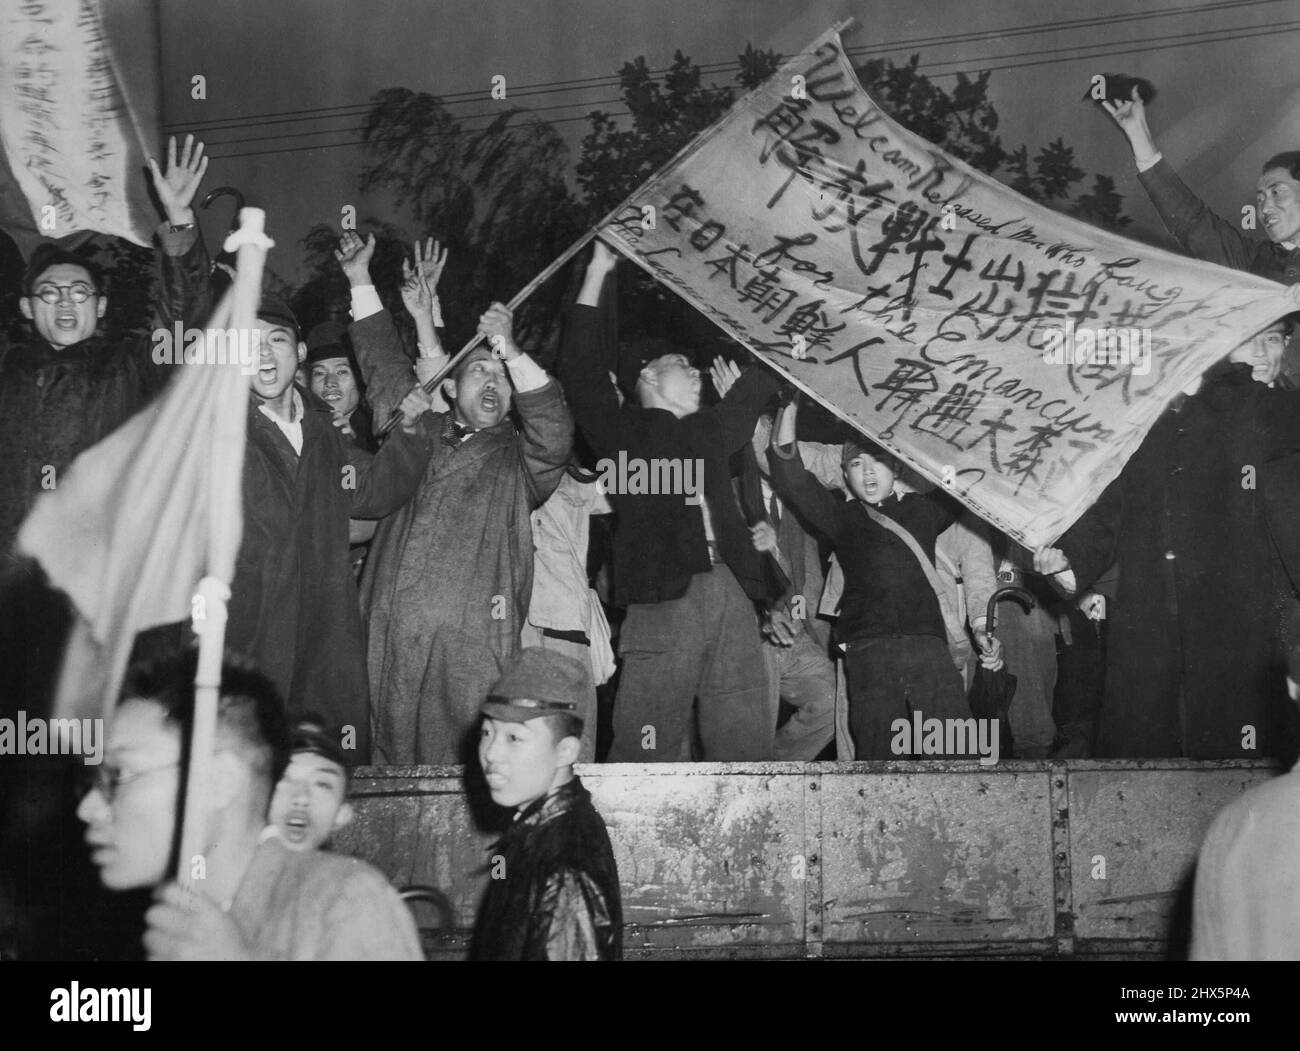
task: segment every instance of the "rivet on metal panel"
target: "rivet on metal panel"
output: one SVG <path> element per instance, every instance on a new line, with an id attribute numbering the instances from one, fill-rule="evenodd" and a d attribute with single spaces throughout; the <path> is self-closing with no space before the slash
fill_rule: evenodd
<path id="1" fill-rule="evenodd" d="M 819 864 L 819 856 L 816 854 L 811 854 L 808 859 L 808 865 L 813 866 Z"/>
<path id="2" fill-rule="evenodd" d="M 1059 789 L 1063 789 L 1065 786 L 1065 782 L 1064 778 L 1058 778 L 1056 781 L 1056 787 Z"/>
<path id="3" fill-rule="evenodd" d="M 1067 858 L 1066 852 L 1062 851 L 1056 854 L 1057 860 L 1064 862 Z"/>
<path id="4" fill-rule="evenodd" d="M 816 779 L 809 782 L 809 791 L 817 791 L 819 787 L 819 783 Z"/>

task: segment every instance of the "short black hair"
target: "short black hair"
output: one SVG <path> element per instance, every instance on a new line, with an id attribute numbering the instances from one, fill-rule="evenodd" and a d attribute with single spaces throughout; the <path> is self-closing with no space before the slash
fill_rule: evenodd
<path id="1" fill-rule="evenodd" d="M 572 737 L 581 739 L 585 724 L 583 719 L 570 712 L 559 712 L 539 717 L 539 721 L 546 722 L 554 743 L 558 743 L 566 737 Z"/>
<path id="2" fill-rule="evenodd" d="M 1276 169 L 1281 169 L 1287 171 L 1292 179 L 1300 180 L 1300 150 L 1281 152 L 1266 161 L 1262 168 L 1263 172 Z"/>
<path id="3" fill-rule="evenodd" d="M 21 288 L 23 297 L 31 297 L 41 276 L 52 267 L 60 265 L 75 265 L 86 270 L 96 294 L 103 295 L 106 291 L 105 277 L 101 268 L 91 261 L 51 242 L 44 242 L 35 249 L 23 275 Z"/>
<path id="4" fill-rule="evenodd" d="M 218 736 L 234 743 L 235 748 L 271 792 L 284 773 L 290 757 L 291 737 L 285 707 L 277 690 L 267 677 L 241 660 L 228 656 L 222 667 L 217 720 Z M 187 754 L 194 721 L 197 650 L 190 649 L 136 665 L 129 669 L 121 694 L 121 700 L 146 700 L 162 707 L 165 720 L 180 731 L 183 754 Z"/>

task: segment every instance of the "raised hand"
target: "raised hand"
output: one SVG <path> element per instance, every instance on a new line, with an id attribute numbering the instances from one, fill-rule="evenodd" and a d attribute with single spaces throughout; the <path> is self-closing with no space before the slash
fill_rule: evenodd
<path id="1" fill-rule="evenodd" d="M 428 237 L 422 251 L 421 245 L 417 238 L 414 247 L 414 269 L 418 271 L 425 280 L 431 296 L 435 294 L 440 277 L 448 259 L 448 250 L 442 247 L 440 242 Z"/>
<path id="2" fill-rule="evenodd" d="M 1135 157 L 1140 163 L 1154 156 L 1158 150 L 1148 126 L 1145 114 L 1145 105 L 1140 96 L 1138 86 L 1134 84 L 1129 101 L 1114 103 L 1109 100 L 1102 100 L 1101 104 L 1128 138 L 1133 149 Z"/>
<path id="3" fill-rule="evenodd" d="M 724 396 L 739 378 L 741 373 L 740 367 L 721 356 L 717 356 L 709 369 L 714 388 L 720 398 Z"/>
<path id="4" fill-rule="evenodd" d="M 204 154 L 204 143 L 195 141 L 193 135 L 187 135 L 178 162 L 175 136 L 168 138 L 167 171 L 162 173 L 154 157 L 148 159 L 153 185 L 168 221 L 177 226 L 193 223 L 196 218 L 191 206 L 208 166 L 208 158 Z"/>
<path id="5" fill-rule="evenodd" d="M 588 269 L 594 269 L 602 274 L 606 274 L 615 269 L 619 258 L 618 254 L 597 238 L 593 242 L 593 253 Z"/>
<path id="6" fill-rule="evenodd" d="M 477 331 L 487 339 L 497 357 L 507 362 L 520 356 L 521 351 L 513 340 L 513 315 L 510 308 L 495 301 L 481 317 Z"/>
<path id="7" fill-rule="evenodd" d="M 333 253 L 352 287 L 373 284 L 369 269 L 376 245 L 375 234 L 371 234 L 363 241 L 359 234 L 354 231 L 347 231 L 340 239 L 338 249 Z"/>
<path id="8" fill-rule="evenodd" d="M 432 318 L 435 297 L 424 273 L 407 261 L 403 259 L 403 283 L 401 287 L 401 298 L 409 314 L 418 321 L 423 315 Z"/>

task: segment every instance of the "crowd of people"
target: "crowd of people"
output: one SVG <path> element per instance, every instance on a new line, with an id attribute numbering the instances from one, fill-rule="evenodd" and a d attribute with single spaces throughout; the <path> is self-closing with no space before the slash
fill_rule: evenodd
<path id="1" fill-rule="evenodd" d="M 663 337 L 612 338 L 609 312 L 616 255 L 596 240 L 564 324 L 552 375 L 516 343 L 511 309 L 494 302 L 479 318 L 480 345 L 453 363 L 442 343 L 438 278 L 452 261 L 437 243 L 416 244 L 400 290 L 416 339 L 385 309 L 369 272 L 376 239 L 345 231 L 335 256 L 349 284 L 351 321 L 303 332 L 287 303 L 264 295 L 248 406 L 243 538 L 232 585 L 212 827 L 204 908 L 166 880 L 184 736 L 192 713 L 193 655 L 181 624 L 143 637 L 109 735 L 108 760 L 78 811 L 106 887 L 160 886 L 145 944 L 153 956 L 418 957 L 410 918 L 384 879 L 364 865 L 317 849 L 349 820 L 347 773 L 358 764 L 465 764 L 482 772 L 495 801 L 519 813 L 498 850 L 522 878 L 491 886 L 472 949 L 476 957 L 618 957 L 621 943 L 618 880 L 604 826 L 571 767 L 581 761 L 909 759 L 890 728 L 899 717 L 971 718 L 968 692 L 979 668 L 1013 673 L 1018 689 L 999 719 L 1014 741 L 1002 758 L 1295 758 L 1300 564 L 1289 522 L 1300 493 L 1300 394 L 1287 374 L 1292 318 L 1255 333 L 1170 405 L 1116 480 L 1055 546 L 1027 553 L 849 428 L 838 445 L 803 440 L 797 395 L 757 361 L 744 367 Z M 0 356 L 0 533 L 6 706 L 34 709 L 50 697 L 71 611 L 12 546 L 19 524 L 49 480 L 153 397 L 169 375 L 138 341 L 113 341 L 98 331 L 108 301 L 104 275 L 83 257 L 48 244 L 31 256 L 20 299 L 33 336 Z M 1143 187 L 1187 253 L 1300 286 L 1300 151 L 1267 161 L 1256 199 L 1267 242 L 1255 241 L 1205 208 L 1156 149 L 1136 89 L 1132 101 L 1105 104 L 1132 144 Z M 163 210 L 157 312 L 161 324 L 201 324 L 213 304 L 213 274 L 191 206 L 208 161 L 190 139 L 151 174 Z M 593 515 L 612 519 L 610 558 L 589 551 Z M 662 487 L 630 478 L 659 464 L 695 484 Z M 1029 590 L 1033 607 L 989 600 L 1008 584 Z"/>

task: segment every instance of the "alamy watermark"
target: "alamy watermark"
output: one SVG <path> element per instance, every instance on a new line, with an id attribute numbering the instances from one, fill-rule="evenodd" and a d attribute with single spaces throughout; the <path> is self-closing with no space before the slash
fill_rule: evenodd
<path id="1" fill-rule="evenodd" d="M 998 719 L 968 718 L 926 718 L 919 710 L 913 712 L 911 720 L 900 718 L 891 721 L 891 752 L 901 758 L 964 758 L 978 756 L 980 765 L 987 766 L 997 765 L 1000 753 L 1000 723 Z"/>
<path id="2" fill-rule="evenodd" d="M 98 765 L 102 762 L 105 741 L 103 718 L 63 719 L 28 718 L 26 711 L 18 711 L 16 719 L 0 717 L 0 756 L 19 755 L 82 755 L 85 766 Z"/>
<path id="3" fill-rule="evenodd" d="M 704 460 L 700 459 L 665 458 L 648 460 L 637 457 L 628 457 L 625 451 L 620 451 L 617 460 L 602 458 L 595 467 L 598 473 L 597 485 L 601 493 L 608 495 L 682 495 L 687 505 L 700 505 L 703 493 Z"/>
<path id="4" fill-rule="evenodd" d="M 198 364 L 221 365 L 240 364 L 243 376 L 256 374 L 260 343 L 255 335 L 263 330 L 256 328 L 222 329 L 207 329 L 185 328 L 179 320 L 171 329 L 159 328 L 152 333 L 152 361 L 158 365 L 179 365 Z"/>
<path id="5" fill-rule="evenodd" d="M 1149 374 L 1151 368 L 1152 348 L 1151 330 L 1146 328 L 1076 328 L 1071 318 L 1063 328 L 1057 327 L 1045 329 L 1042 360 L 1047 364 L 1083 366 L 1092 365 L 1122 366 L 1130 368 L 1134 375 L 1143 376 Z"/>

